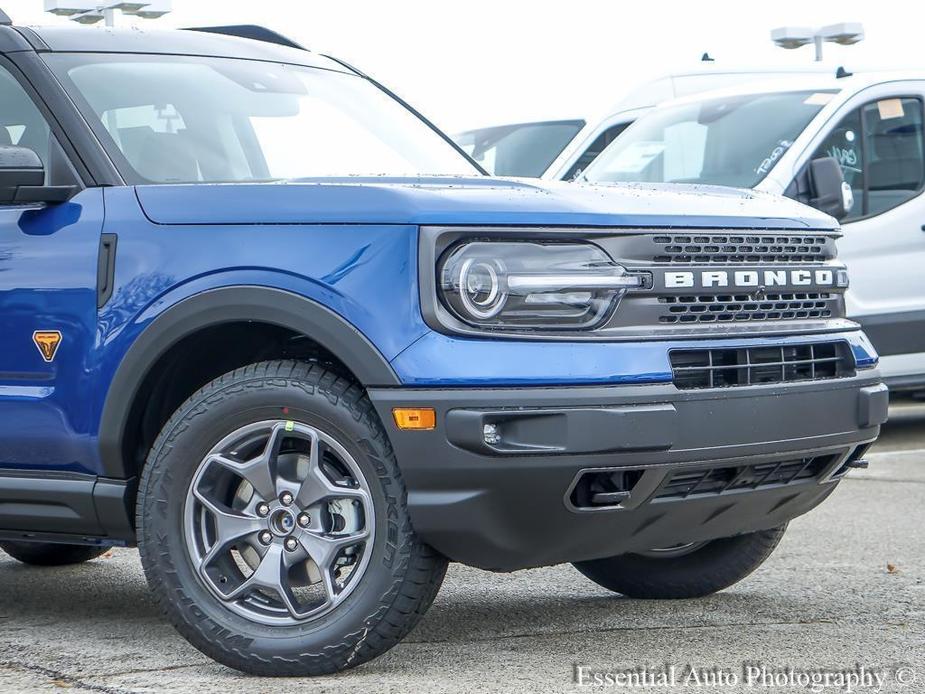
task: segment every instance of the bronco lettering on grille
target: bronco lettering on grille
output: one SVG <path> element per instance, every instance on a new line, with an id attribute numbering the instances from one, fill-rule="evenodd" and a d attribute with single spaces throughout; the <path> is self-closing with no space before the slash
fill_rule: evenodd
<path id="1" fill-rule="evenodd" d="M 709 270 L 697 272 L 687 271 L 669 271 L 664 273 L 665 288 L 753 287 L 794 286 L 835 286 L 835 273 L 830 269 L 794 269 L 792 270 L 751 270 L 733 271 Z"/>

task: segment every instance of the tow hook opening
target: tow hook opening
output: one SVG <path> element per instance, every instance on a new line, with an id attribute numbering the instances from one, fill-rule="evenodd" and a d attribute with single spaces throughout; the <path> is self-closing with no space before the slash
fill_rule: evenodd
<path id="1" fill-rule="evenodd" d="M 570 495 L 570 501 L 573 507 L 579 509 L 605 509 L 618 507 L 630 498 L 632 491 L 643 475 L 643 470 L 603 470 L 599 471 L 588 471 L 582 474 L 574 485 Z"/>
<path id="2" fill-rule="evenodd" d="M 831 475 L 829 479 L 840 479 L 853 469 L 866 469 L 869 463 L 863 457 L 870 447 L 870 444 L 859 446 L 847 456 L 843 462 L 835 472 Z"/>

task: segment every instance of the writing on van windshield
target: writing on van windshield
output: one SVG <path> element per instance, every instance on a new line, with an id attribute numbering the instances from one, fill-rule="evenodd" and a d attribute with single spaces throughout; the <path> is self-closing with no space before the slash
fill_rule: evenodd
<path id="1" fill-rule="evenodd" d="M 858 153 L 853 146 L 841 147 L 834 145 L 827 150 L 827 155 L 835 158 L 844 172 L 851 171 L 861 173 L 859 157 Z"/>
<path id="2" fill-rule="evenodd" d="M 767 174 L 780 157 L 786 152 L 788 148 L 792 145 L 792 141 L 786 140 L 780 140 L 768 156 L 761 163 L 755 170 L 756 174 L 763 175 Z"/>

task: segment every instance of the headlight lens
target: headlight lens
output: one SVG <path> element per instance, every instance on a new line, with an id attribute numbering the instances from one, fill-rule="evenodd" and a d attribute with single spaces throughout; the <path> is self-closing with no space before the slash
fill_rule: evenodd
<path id="1" fill-rule="evenodd" d="M 610 315 L 627 289 L 644 287 L 647 279 L 641 275 L 629 275 L 622 266 L 615 263 L 599 247 L 585 243 L 499 242 L 479 241 L 460 244 L 448 250 L 438 262 L 438 288 L 441 301 L 458 319 L 470 325 L 485 329 L 529 329 L 534 330 L 593 329 Z"/>

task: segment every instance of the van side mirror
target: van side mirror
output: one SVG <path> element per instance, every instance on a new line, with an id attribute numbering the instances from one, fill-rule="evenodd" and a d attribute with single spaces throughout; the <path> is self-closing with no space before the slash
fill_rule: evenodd
<path id="1" fill-rule="evenodd" d="M 0 146 L 0 204 L 53 203 L 67 202 L 76 192 L 76 186 L 46 186 L 44 165 L 38 155 L 29 148 L 14 146 Z"/>
<path id="2" fill-rule="evenodd" d="M 844 218 L 851 211 L 854 202 L 853 193 L 849 184 L 845 180 L 842 170 L 835 157 L 821 157 L 810 162 L 809 179 L 811 190 L 810 205 L 840 220 Z"/>

